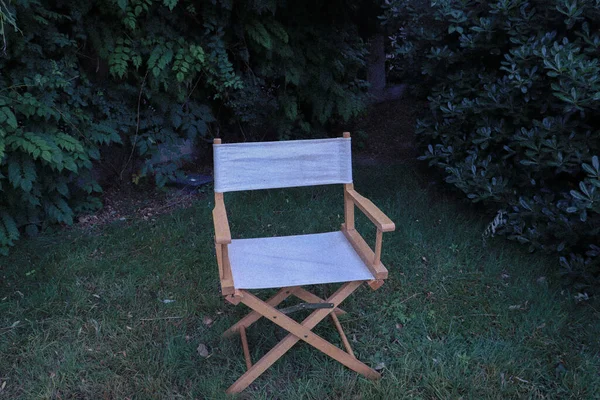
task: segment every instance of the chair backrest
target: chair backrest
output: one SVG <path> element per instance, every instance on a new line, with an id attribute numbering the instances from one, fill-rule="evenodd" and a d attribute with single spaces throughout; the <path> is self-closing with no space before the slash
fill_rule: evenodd
<path id="1" fill-rule="evenodd" d="M 269 142 L 256 142 L 213 145 L 214 157 L 214 170 L 215 192 L 223 192 L 331 184 L 352 183 L 351 138 L 342 138 Z"/>

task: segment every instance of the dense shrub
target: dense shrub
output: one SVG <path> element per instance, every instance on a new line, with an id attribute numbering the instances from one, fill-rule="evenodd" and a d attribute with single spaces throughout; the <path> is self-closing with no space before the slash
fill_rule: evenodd
<path id="1" fill-rule="evenodd" d="M 472 202 L 484 202 L 494 211 L 503 211 L 499 232 L 528 246 L 531 251 L 539 249 L 558 254 L 564 275 L 575 283 L 580 290 L 589 290 L 599 279 L 600 183 L 600 30 L 600 0 L 507 0 L 489 1 L 439 0 L 424 8 L 421 1 L 401 1 L 389 2 L 382 20 L 392 32 L 391 64 L 397 68 L 408 62 L 421 62 L 422 75 L 419 79 L 428 96 L 430 112 L 418 123 L 417 130 L 424 147 L 423 159 L 445 171 L 446 181 L 460 189 Z"/>
<path id="2" fill-rule="evenodd" d="M 351 1 L 335 1 L 324 4 L 317 1 L 277 3 L 271 0 L 234 2 L 229 0 L 95 0 L 91 1 L 7 0 L 0 2 L 0 253 L 4 254 L 24 230 L 33 235 L 43 223 L 71 223 L 76 212 L 89 210 L 100 206 L 95 196 L 101 189 L 92 171 L 93 165 L 100 165 L 118 180 L 134 173 L 135 179 L 151 175 L 160 186 L 177 172 L 179 163 L 156 163 L 159 153 L 189 140 L 201 143 L 219 135 L 227 139 L 239 134 L 247 139 L 308 136 L 333 119 L 347 119 L 362 110 L 365 84 L 356 75 L 364 63 L 365 49 L 350 20 L 356 8 Z"/>

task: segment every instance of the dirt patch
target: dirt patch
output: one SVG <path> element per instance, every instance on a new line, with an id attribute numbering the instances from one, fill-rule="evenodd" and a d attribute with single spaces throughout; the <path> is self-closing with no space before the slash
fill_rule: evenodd
<path id="1" fill-rule="evenodd" d="M 141 186 L 130 184 L 116 186 L 106 189 L 102 196 L 103 207 L 97 213 L 80 216 L 77 221 L 76 226 L 85 229 L 99 226 L 117 221 L 138 220 L 152 220 L 159 215 L 171 212 L 177 209 L 189 207 L 200 198 L 204 198 L 208 195 L 200 190 L 192 191 L 187 188 L 166 187 L 158 190 L 151 183 Z M 213 187 L 208 184 L 201 188 Z"/>

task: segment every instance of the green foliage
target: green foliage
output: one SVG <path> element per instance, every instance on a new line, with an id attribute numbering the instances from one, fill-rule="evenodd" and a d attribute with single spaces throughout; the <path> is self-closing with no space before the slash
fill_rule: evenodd
<path id="1" fill-rule="evenodd" d="M 137 177 L 151 176 L 161 186 L 175 175 L 186 158 L 175 150 L 186 140 L 201 146 L 217 135 L 232 140 L 242 136 L 248 140 L 308 136 L 317 132 L 333 119 L 348 119 L 362 110 L 365 83 L 355 77 L 364 63 L 365 49 L 347 15 L 329 15 L 326 8 L 346 9 L 346 1 L 324 6 L 318 2 L 291 3 L 279 6 L 270 1 L 247 1 L 234 4 L 230 1 L 126 0 L 63 1 L 59 3 L 44 0 L 0 1 L 0 70 L 0 253 L 5 254 L 23 230 L 33 235 L 44 224 L 58 223 L 71 224 L 76 212 L 86 212 L 100 205 L 95 195 L 101 190 L 97 177 L 98 166 L 115 180 L 124 179 L 134 172 Z M 159 162 L 165 151 L 173 158 L 171 162 Z"/>
<path id="2" fill-rule="evenodd" d="M 497 210 L 507 211 L 507 222 L 498 231 L 528 246 L 531 252 L 537 249 L 559 254 L 563 274 L 583 292 L 600 281 L 600 250 L 597 246 L 600 229 L 600 183 L 598 165 L 600 150 L 600 63 L 600 2 L 590 0 L 526 1 L 522 0 L 474 1 L 443 0 L 435 2 L 431 9 L 417 8 L 409 1 L 392 2 L 382 18 L 390 26 L 403 28 L 393 38 L 393 64 L 398 65 L 407 59 L 421 61 L 431 111 L 418 123 L 417 130 L 427 149 L 422 158 L 445 171 L 446 181 L 460 189 L 472 202 L 482 202 Z"/>

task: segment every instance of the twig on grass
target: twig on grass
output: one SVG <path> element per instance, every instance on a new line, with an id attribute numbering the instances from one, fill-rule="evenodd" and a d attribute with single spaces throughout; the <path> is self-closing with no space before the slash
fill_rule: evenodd
<path id="1" fill-rule="evenodd" d="M 168 316 L 170 317 L 165 317 L 147 318 L 141 318 L 140 321 L 150 321 L 161 320 L 180 319 L 184 318 L 184 316 Z"/>
<path id="2" fill-rule="evenodd" d="M 488 317 L 496 317 L 499 315 L 497 314 L 488 314 L 482 313 L 484 314 L 467 314 L 463 315 L 455 316 L 452 318 L 456 318 L 473 317 L 477 316 Z"/>
<path id="3" fill-rule="evenodd" d="M 2 332 L 3 333 L 18 327 L 20 326 L 20 321 L 17 321 L 10 326 L 0 328 L 0 332 Z"/>
<path id="4" fill-rule="evenodd" d="M 399 304 L 401 304 L 417 296 L 420 293 L 416 293 L 414 294 L 411 296 L 410 296 L 407 298 L 399 302 Z"/>

